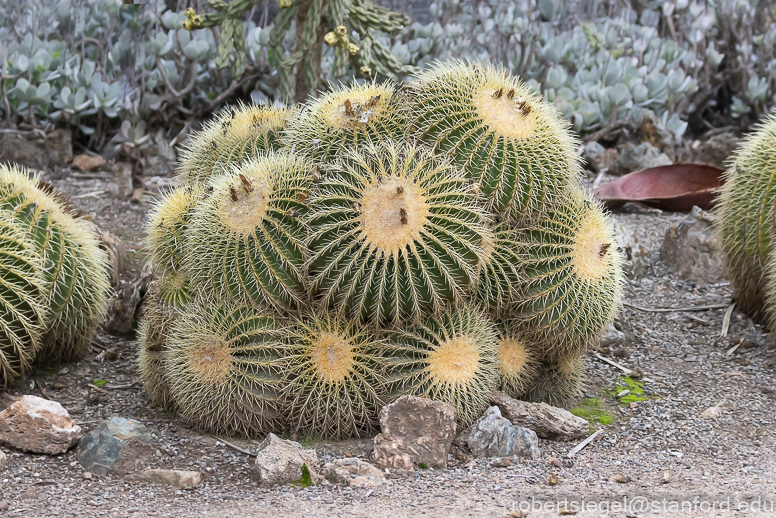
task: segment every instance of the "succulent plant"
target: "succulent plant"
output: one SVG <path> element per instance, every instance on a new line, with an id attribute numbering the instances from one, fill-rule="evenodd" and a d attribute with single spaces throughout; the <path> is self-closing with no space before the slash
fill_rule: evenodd
<path id="1" fill-rule="evenodd" d="M 519 398 L 531 388 L 539 373 L 540 360 L 540 352 L 535 350 L 535 345 L 526 339 L 519 326 L 507 321 L 503 321 L 498 324 L 498 333 L 497 351 L 499 379 L 499 389 L 514 398 Z"/>
<path id="2" fill-rule="evenodd" d="M 469 305 L 464 305 L 438 316 L 427 316 L 419 323 L 387 332 L 388 343 L 386 356 L 387 376 L 392 398 L 405 394 L 414 395 L 448 403 L 455 408 L 458 425 L 462 429 L 472 424 L 488 406 L 491 392 L 497 388 L 499 377 L 498 354 L 497 348 L 498 334 L 496 326 L 482 310 Z"/>
<path id="3" fill-rule="evenodd" d="M 462 174 L 441 157 L 433 157 L 426 149 L 388 142 L 381 144 L 368 143 L 359 150 L 347 150 L 342 166 L 322 181 L 314 193 L 307 223 L 310 229 L 309 246 L 311 256 L 308 263 L 313 289 L 319 294 L 324 307 L 334 305 L 366 321 L 398 323 L 407 318 L 418 319 L 425 312 L 437 313 L 447 302 L 460 302 L 470 284 L 476 279 L 476 269 L 492 239 L 486 216 L 478 206 L 478 198 L 470 193 Z"/>
<path id="4" fill-rule="evenodd" d="M 542 345 L 545 355 L 566 356 L 584 351 L 601 337 L 620 310 L 623 292 L 624 276 L 622 269 L 622 258 L 614 237 L 612 224 L 597 201 L 580 188 L 576 187 L 567 191 L 564 202 L 553 207 L 541 218 L 518 234 L 517 240 L 523 255 L 521 280 L 515 291 L 520 294 L 516 304 L 517 318 L 521 320 L 531 340 Z"/>
<path id="5" fill-rule="evenodd" d="M 143 384 L 143 388 L 153 403 L 166 409 L 173 410 L 175 406 L 170 391 L 170 383 L 167 373 L 167 343 L 172 326 L 178 314 L 178 310 L 167 306 L 161 301 L 158 295 L 158 285 L 150 289 L 143 307 L 143 315 L 138 328 L 138 371 Z"/>
<path id="6" fill-rule="evenodd" d="M 254 104 L 247 105 L 240 103 L 238 105 L 226 108 L 216 117 L 207 122 L 202 130 L 189 137 L 184 145 L 179 162 L 179 174 L 180 184 L 185 186 L 206 184 L 210 178 L 228 172 L 230 168 L 265 153 L 279 149 L 279 141 L 280 133 L 294 113 L 293 109 L 277 108 Z"/>
<path id="7" fill-rule="evenodd" d="M 355 148 L 369 141 L 378 142 L 402 137 L 406 128 L 405 98 L 390 81 L 380 84 L 372 82 L 345 87 L 341 86 L 316 99 L 311 99 L 305 110 L 291 120 L 283 136 L 284 145 L 317 163 L 326 162 L 343 157 L 346 150 Z"/>
<path id="8" fill-rule="evenodd" d="M 539 368 L 539 372 L 529 389 L 521 398 L 532 402 L 543 402 L 553 406 L 562 406 L 571 400 L 580 397 L 584 390 L 584 355 L 574 355 L 570 354 L 553 360 L 543 360 Z"/>
<path id="9" fill-rule="evenodd" d="M 167 338 L 166 370 L 174 403 L 182 417 L 204 432 L 257 437 L 278 429 L 287 416 L 287 405 L 283 391 L 287 349 L 282 325 L 271 313 L 246 306 L 212 302 L 203 298 L 196 298 L 177 317 Z"/>
<path id="10" fill-rule="evenodd" d="M 91 341 L 95 329 L 107 312 L 107 300 L 110 290 L 107 255 L 100 247 L 97 238 L 85 222 L 74 217 L 56 195 L 48 189 L 42 189 L 40 183 L 29 176 L 25 170 L 16 167 L 0 166 L 0 210 L 12 213 L 17 227 L 27 234 L 36 247 L 41 258 L 47 306 L 47 320 L 37 358 L 59 361 L 69 361 L 78 358 Z"/>
<path id="11" fill-rule="evenodd" d="M 41 335 L 46 318 L 46 288 L 42 273 L 40 255 L 24 230 L 20 226 L 11 212 L 4 208 L 0 208 L 0 388 L 6 389 L 30 369 L 40 346 Z"/>
<path id="12" fill-rule="evenodd" d="M 289 340 L 291 347 L 287 360 L 289 365 L 287 373 L 289 384 L 287 391 L 291 403 L 290 418 L 290 428 L 299 434 L 338 439 L 370 435 L 377 427 L 378 410 L 381 403 L 380 393 L 384 385 L 382 370 L 382 343 L 373 333 L 354 321 L 326 312 L 312 312 L 294 321 L 290 327 Z"/>
<path id="13" fill-rule="evenodd" d="M 151 262 L 156 271 L 169 275 L 180 275 L 183 269 L 186 229 L 194 206 L 200 201 L 204 194 L 204 188 L 199 186 L 176 187 L 164 196 L 160 201 L 153 206 L 149 214 L 147 223 L 145 244 L 151 255 Z"/>
<path id="14" fill-rule="evenodd" d="M 522 82 L 497 66 L 452 61 L 438 62 L 419 74 L 412 87 L 411 108 L 411 125 L 419 140 L 434 148 L 436 152 L 451 155 L 456 164 L 464 169 L 468 177 L 484 195 L 489 209 L 510 218 L 533 217 L 545 206 L 556 201 L 566 187 L 576 180 L 581 173 L 576 140 L 555 108 L 536 95 Z"/>
<path id="15" fill-rule="evenodd" d="M 492 227 L 494 238 L 491 246 L 485 247 L 483 258 L 478 267 L 478 273 L 473 298 L 494 314 L 506 314 L 511 310 L 516 299 L 515 287 L 520 284 L 522 274 L 520 266 L 523 260 L 518 242 L 518 233 L 509 222 L 501 222 Z"/>
<path id="16" fill-rule="evenodd" d="M 725 183 L 720 196 L 717 227 L 721 239 L 727 270 L 730 275 L 735 297 L 740 309 L 758 317 L 766 316 L 764 304 L 767 290 L 766 275 L 766 264 L 773 248 L 775 224 L 773 205 L 776 194 L 773 177 L 776 172 L 776 115 L 770 115 L 763 119 L 738 147 L 725 174 Z"/>
<path id="17" fill-rule="evenodd" d="M 307 303 L 307 289 L 303 269 L 306 253 L 303 241 L 306 235 L 302 220 L 306 211 L 312 177 L 309 163 L 291 154 L 280 152 L 249 160 L 213 181 L 207 188 L 208 197 L 196 205 L 188 226 L 188 244 L 186 268 L 190 275 L 191 282 L 220 300 L 230 295 L 238 300 L 272 305 L 285 310 L 295 310 Z"/>

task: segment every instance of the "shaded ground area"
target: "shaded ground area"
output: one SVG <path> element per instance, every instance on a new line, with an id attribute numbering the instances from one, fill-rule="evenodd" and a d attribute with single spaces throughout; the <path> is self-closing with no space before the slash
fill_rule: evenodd
<path id="1" fill-rule="evenodd" d="M 728 337 L 720 337 L 725 308 L 699 312 L 645 312 L 626 306 L 619 323 L 628 338 L 601 347 L 600 354 L 631 368 L 638 367 L 651 382 L 643 382 L 643 395 L 620 402 L 615 395 L 627 382 L 621 372 L 591 355 L 588 361 L 588 385 L 584 405 L 593 405 L 607 424 L 591 423 L 604 432 L 571 460 L 564 456 L 576 444 L 539 441 L 545 457 L 540 461 L 515 460 L 513 466 L 497 467 L 494 460 L 453 460 L 447 470 L 423 470 L 411 476 L 394 478 L 390 487 L 383 492 L 334 486 L 262 489 L 251 479 L 252 458 L 227 446 L 215 437 L 198 433 L 176 418 L 149 405 L 135 369 L 136 341 L 98 333 L 86 357 L 78 363 L 38 370 L 15 388 L 0 395 L 0 410 L 23 394 L 41 395 L 59 401 L 86 431 L 109 416 L 133 417 L 147 425 L 158 443 L 152 467 L 201 470 L 204 484 L 188 492 L 155 485 L 128 483 L 112 477 L 85 479 L 73 452 L 53 457 L 7 451 L 11 466 L 0 475 L 0 497 L 9 507 L 0 516 L 394 516 L 519 516 L 517 509 L 531 509 L 530 516 L 559 516 L 555 502 L 583 498 L 610 506 L 579 512 L 576 516 L 731 516 L 735 513 L 701 506 L 705 499 L 716 499 L 718 505 L 761 507 L 744 515 L 775 516 L 776 507 L 776 354 L 760 326 L 733 310 Z M 56 179 L 52 179 L 94 223 L 122 238 L 129 247 L 124 277 L 131 278 L 142 266 L 142 226 L 148 204 L 119 201 L 107 194 L 112 177 Z M 628 281 L 626 302 L 644 307 L 677 307 L 729 303 L 732 291 L 727 283 L 700 286 L 677 278 L 658 262 L 652 262 L 644 279 Z M 665 229 L 683 216 L 633 208 L 615 215 L 618 223 L 635 228 L 647 255 L 659 250 Z M 351 455 L 366 456 L 369 440 L 313 444 L 322 460 Z M 725 400 L 730 406 L 717 420 L 698 417 L 704 410 Z M 697 496 L 694 509 L 671 508 L 671 501 L 692 501 Z M 254 450 L 258 442 L 229 438 L 229 442 Z M 637 505 L 615 510 L 617 501 L 626 496 Z M 147 189 L 153 193 L 168 181 L 161 178 Z M 551 474 L 559 477 L 558 485 L 549 485 Z M 533 506 L 531 499 L 547 504 L 541 509 Z M 646 510 L 637 496 L 648 498 Z M 621 474 L 626 483 L 612 481 Z"/>

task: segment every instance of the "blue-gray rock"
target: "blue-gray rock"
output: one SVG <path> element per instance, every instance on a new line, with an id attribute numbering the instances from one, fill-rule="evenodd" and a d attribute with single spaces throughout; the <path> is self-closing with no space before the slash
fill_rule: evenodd
<path id="1" fill-rule="evenodd" d="M 537 460 L 541 458 L 541 452 L 538 446 L 538 438 L 535 432 L 526 428 L 514 425 L 510 421 L 503 417 L 498 406 L 489 407 L 482 417 L 472 425 L 465 435 L 466 442 L 473 455 L 477 457 L 505 457 L 514 455 L 528 459 Z"/>
<path id="2" fill-rule="evenodd" d="M 117 417 L 113 417 L 104 421 L 83 437 L 79 443 L 77 453 L 77 459 L 85 470 L 96 475 L 117 474 L 123 475 L 130 471 L 137 471 L 146 465 L 152 454 L 152 438 L 148 429 L 138 421 Z"/>

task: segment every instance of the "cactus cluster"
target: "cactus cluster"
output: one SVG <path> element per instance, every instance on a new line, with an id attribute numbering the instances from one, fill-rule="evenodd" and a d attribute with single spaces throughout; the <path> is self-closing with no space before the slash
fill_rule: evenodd
<path id="1" fill-rule="evenodd" d="M 151 292 L 140 342 L 141 374 L 153 400 L 175 409 L 190 422 L 209 431 L 255 435 L 281 427 L 301 435 L 341 438 L 373 433 L 380 407 L 405 393 L 446 401 L 456 409 L 459 426 L 469 426 L 487 407 L 492 390 L 501 389 L 515 397 L 561 403 L 578 396 L 583 385 L 584 356 L 617 313 L 622 293 L 621 261 L 607 215 L 576 183 L 579 169 L 573 136 L 553 108 L 508 74 L 493 66 L 455 62 L 433 66 L 405 85 L 369 83 L 339 87 L 291 113 L 274 149 L 232 145 L 228 139 L 255 142 L 221 128 L 224 141 L 212 148 L 204 134 L 223 123 L 211 123 L 188 143 L 177 187 L 162 200 L 149 219 L 148 241 L 160 285 Z M 195 157 L 208 155 L 204 176 L 192 174 Z M 239 113 L 260 109 L 245 105 Z"/>
<path id="2" fill-rule="evenodd" d="M 773 209 L 776 198 L 776 115 L 770 115 L 763 118 L 752 133 L 745 138 L 732 157 L 725 175 L 725 183 L 720 196 L 719 216 L 716 221 L 735 298 L 740 309 L 758 318 L 766 320 L 772 330 L 776 324 L 776 254 L 774 244 L 776 225 L 776 214 Z"/>
<path id="3" fill-rule="evenodd" d="M 0 225 L 2 286 L 0 290 L 0 304 L 2 332 L 0 336 L 0 386 L 6 387 L 27 371 L 35 360 L 70 361 L 80 357 L 90 342 L 96 327 L 106 314 L 109 286 L 107 254 L 100 248 L 97 237 L 87 224 L 73 215 L 70 208 L 49 186 L 30 176 L 24 169 L 0 164 Z"/>

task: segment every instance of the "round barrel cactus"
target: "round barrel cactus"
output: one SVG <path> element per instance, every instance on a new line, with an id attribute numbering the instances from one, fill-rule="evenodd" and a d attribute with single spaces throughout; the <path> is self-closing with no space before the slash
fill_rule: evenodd
<path id="1" fill-rule="evenodd" d="M 39 253 L 47 298 L 47 318 L 38 357 L 55 361 L 70 361 L 79 357 L 91 341 L 94 331 L 107 312 L 107 300 L 110 290 L 107 254 L 100 248 L 98 238 L 86 222 L 75 217 L 53 192 L 28 175 L 24 170 L 14 167 L 0 166 L 0 210 L 11 214 L 15 226 L 27 234 Z"/>
<path id="2" fill-rule="evenodd" d="M 623 293 L 624 278 L 621 253 L 615 240 L 611 222 L 597 202 L 580 187 L 567 190 L 566 201 L 547 210 L 545 215 L 519 233 L 517 238 L 523 254 L 521 278 L 517 288 L 516 317 L 521 320 L 530 339 L 543 347 L 545 356 L 575 354 L 586 350 L 601 337 L 620 310 Z"/>
<path id="3" fill-rule="evenodd" d="M 470 193 L 462 174 L 441 157 L 433 157 L 426 149 L 388 142 L 379 145 L 370 143 L 357 150 L 348 150 L 341 166 L 321 183 L 314 192 L 308 223 L 310 257 L 308 264 L 313 288 L 324 306 L 334 305 L 361 319 L 375 323 L 398 323 L 407 318 L 417 319 L 429 312 L 436 313 L 448 303 L 461 301 L 476 278 L 478 268 L 492 239 L 485 214 L 479 206 L 477 196 Z"/>
<path id="4" fill-rule="evenodd" d="M 369 436 L 376 430 L 381 390 L 385 387 L 382 372 L 382 343 L 373 333 L 354 321 L 329 313 L 317 313 L 313 312 L 297 319 L 290 325 L 289 336 L 290 350 L 287 359 L 289 365 L 287 375 L 289 381 L 288 394 L 291 401 L 290 427 L 300 434 L 339 439 Z"/>
<path id="5" fill-rule="evenodd" d="M 304 244 L 306 233 L 302 220 L 306 212 L 312 177 L 309 163 L 289 153 L 281 152 L 250 160 L 213 180 L 208 189 L 208 197 L 196 205 L 188 225 L 188 252 L 186 266 L 192 283 L 209 293 L 218 301 L 230 295 L 240 301 L 271 305 L 284 310 L 295 310 L 307 303 L 306 281 L 303 273 L 306 256 Z"/>
<path id="6" fill-rule="evenodd" d="M 584 355 L 576 355 L 571 354 L 550 360 L 542 361 L 538 373 L 529 389 L 521 398 L 533 402 L 542 402 L 555 406 L 562 406 L 568 402 L 583 395 L 584 387 Z"/>
<path id="7" fill-rule="evenodd" d="M 526 339 L 519 326 L 507 321 L 503 321 L 498 324 L 498 335 L 497 350 L 499 381 L 499 389 L 514 398 L 519 398 L 528 391 L 537 378 L 539 371 L 539 355 L 530 341 Z"/>
<path id="8" fill-rule="evenodd" d="M 577 152 L 578 142 L 553 106 L 534 93 L 523 83 L 504 69 L 493 65 L 452 61 L 435 63 L 419 74 L 411 86 L 410 105 L 410 123 L 412 134 L 439 153 L 451 156 L 456 164 L 462 167 L 476 188 L 484 194 L 489 210 L 512 219 L 532 218 L 546 206 L 558 200 L 565 187 L 578 180 L 582 170 Z"/>
<path id="9" fill-rule="evenodd" d="M 151 255 L 151 262 L 157 272 L 170 275 L 179 273 L 183 271 L 184 257 L 187 251 L 185 244 L 186 229 L 193 209 L 196 204 L 202 201 L 205 191 L 204 187 L 197 186 L 177 187 L 165 194 L 160 201 L 151 208 L 148 218 L 145 243 Z"/>
<path id="10" fill-rule="evenodd" d="M 773 237 L 776 213 L 773 209 L 776 198 L 776 115 L 770 115 L 763 118 L 752 133 L 747 136 L 736 150 L 725 174 L 725 183 L 719 199 L 717 229 L 721 239 L 727 269 L 739 308 L 758 318 L 765 317 L 764 306 L 767 284 L 765 280 L 766 263 L 773 247 Z"/>
<path id="11" fill-rule="evenodd" d="M 211 178 L 229 171 L 232 165 L 238 165 L 244 161 L 280 148 L 280 133 L 295 113 L 294 109 L 279 108 L 254 104 L 240 104 L 225 108 L 213 119 L 206 123 L 202 130 L 189 137 L 184 145 L 179 162 L 179 180 L 182 185 L 189 186 L 206 184 Z"/>
<path id="12" fill-rule="evenodd" d="M 150 289 L 143 307 L 143 315 L 138 326 L 138 371 L 143 384 L 143 388 L 153 403 L 167 409 L 173 410 L 175 406 L 170 391 L 170 384 L 167 374 L 167 342 L 173 324 L 178 314 L 178 309 L 164 304 L 159 298 L 159 287 L 155 286 Z"/>
<path id="13" fill-rule="evenodd" d="M 497 388 L 499 379 L 498 353 L 497 348 L 498 335 L 496 326 L 482 310 L 469 305 L 462 305 L 457 309 L 446 312 L 438 316 L 427 316 L 419 323 L 387 332 L 388 343 L 386 356 L 387 376 L 392 398 L 405 394 L 428 398 L 448 403 L 456 409 L 458 426 L 462 429 L 472 424 L 488 406 L 491 392 Z"/>
<path id="14" fill-rule="evenodd" d="M 516 299 L 515 290 L 521 280 L 521 269 L 522 259 L 517 232 L 509 222 L 501 222 L 492 227 L 493 240 L 483 240 L 483 252 L 482 259 L 477 268 L 478 272 L 475 287 L 473 291 L 473 298 L 491 312 L 497 314 L 507 314 L 512 308 Z"/>
<path id="15" fill-rule="evenodd" d="M 167 338 L 166 371 L 173 401 L 181 416 L 193 425 L 205 432 L 257 437 L 279 429 L 287 416 L 287 402 L 283 392 L 287 350 L 283 328 L 274 315 L 265 311 L 229 303 L 216 303 L 199 298 L 192 301 L 177 317 Z"/>

